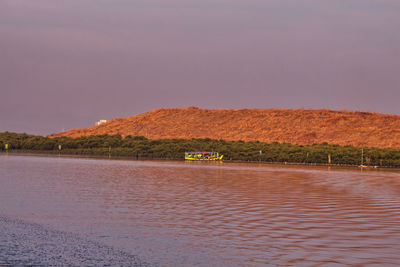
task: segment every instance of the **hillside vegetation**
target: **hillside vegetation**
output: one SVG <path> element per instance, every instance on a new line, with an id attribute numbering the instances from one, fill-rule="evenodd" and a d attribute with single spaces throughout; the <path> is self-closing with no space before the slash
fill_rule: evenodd
<path id="1" fill-rule="evenodd" d="M 117 118 L 100 125 L 84 129 L 74 129 L 53 135 L 53 137 L 76 137 L 92 135 L 112 135 L 119 134 L 123 137 L 128 136 L 143 136 L 150 139 L 166 139 L 176 138 L 180 139 L 203 138 L 220 139 L 232 141 L 257 141 L 269 143 L 275 142 L 308 145 L 326 142 L 330 144 L 347 145 L 361 147 L 400 148 L 400 115 L 389 115 L 367 112 L 333 111 L 329 110 L 253 109 L 225 109 L 205 110 L 207 109 L 191 108 L 167 108 L 159 109 L 126 118 Z"/>
<path id="2" fill-rule="evenodd" d="M 217 151 L 224 155 L 224 160 L 228 161 L 232 160 L 249 161 L 274 162 L 334 164 L 349 165 L 364 165 L 384 167 L 400 167 L 400 149 L 386 148 L 361 148 L 349 146 L 330 145 L 326 143 L 305 146 L 285 143 L 265 143 L 257 141 L 246 142 L 242 141 L 231 141 L 206 139 L 163 139 L 151 140 L 141 136 L 127 136 L 123 138 L 119 135 L 100 135 L 82 136 L 77 138 L 63 137 L 53 138 L 5 132 L 0 134 L 0 150 L 5 152 L 5 144 L 8 144 L 9 151 L 24 151 L 81 155 L 91 155 L 107 157 L 127 157 L 135 159 L 179 159 L 184 160 L 184 151 Z M 61 150 L 58 149 L 61 144 Z"/>

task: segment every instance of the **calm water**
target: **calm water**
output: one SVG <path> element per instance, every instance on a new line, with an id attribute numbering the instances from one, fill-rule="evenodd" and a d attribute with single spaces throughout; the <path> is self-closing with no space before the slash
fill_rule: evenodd
<path id="1" fill-rule="evenodd" d="M 205 163 L 118 161 L 18 156 L 0 156 L 0 214 L 4 219 L 0 223 L 10 231 L 23 229 L 27 231 L 25 238 L 38 227 L 43 231 L 49 231 L 55 235 L 72 235 L 78 242 L 91 242 L 97 246 L 103 246 L 125 255 L 136 255 L 139 259 L 152 265 L 169 266 L 231 266 L 292 265 L 355 264 L 400 265 L 400 173 L 396 172 L 289 168 L 240 164 L 209 164 Z M 67 246 L 64 238 L 54 238 L 54 246 Z M 6 245 L 10 237 L 4 237 L 0 242 L 3 250 L 13 250 Z M 0 263 L 9 260 L 10 254 L 0 253 Z M 8 221 L 17 221 L 18 227 Z M 13 233 L 14 240 L 19 238 Z M 37 243 L 46 241 L 33 240 Z"/>

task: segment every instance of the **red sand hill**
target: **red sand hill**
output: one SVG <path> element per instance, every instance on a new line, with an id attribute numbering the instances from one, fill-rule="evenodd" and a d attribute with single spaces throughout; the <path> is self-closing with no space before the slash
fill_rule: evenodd
<path id="1" fill-rule="evenodd" d="M 331 144 L 363 146 L 400 148 L 400 115 L 387 115 L 369 112 L 352 112 L 348 111 L 272 109 L 221 109 L 209 110 L 190 107 L 192 108 L 163 108 L 125 118 L 117 118 L 100 125 L 84 129 L 74 129 L 53 135 L 53 137 L 61 136 L 78 137 L 84 135 L 116 134 L 138 136 L 144 136 L 151 139 L 172 138 L 206 138 L 232 140 L 242 140 L 246 141 L 257 140 L 264 142 L 284 142 L 303 145 L 317 143 L 327 142 Z"/>

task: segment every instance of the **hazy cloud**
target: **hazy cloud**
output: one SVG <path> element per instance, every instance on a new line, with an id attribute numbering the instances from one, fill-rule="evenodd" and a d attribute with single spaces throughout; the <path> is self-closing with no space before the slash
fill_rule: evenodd
<path id="1" fill-rule="evenodd" d="M 326 108 L 356 110 L 371 110 L 385 113 L 400 114 L 400 77 L 398 73 L 400 66 L 400 2 L 396 0 L 345 0 L 331 1 L 309 0 L 205 0 L 150 0 L 146 1 L 118 0 L 4 0 L 0 5 L 0 86 L 2 102 L 0 106 L 0 131 L 10 130 L 46 134 L 74 127 L 87 127 L 99 119 L 133 115 L 159 107 L 190 106 L 194 105 L 206 108 L 300 108 Z"/>

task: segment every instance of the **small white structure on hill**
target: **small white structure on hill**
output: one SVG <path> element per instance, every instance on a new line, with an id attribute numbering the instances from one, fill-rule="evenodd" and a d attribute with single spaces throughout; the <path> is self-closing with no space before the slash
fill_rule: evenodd
<path id="1" fill-rule="evenodd" d="M 107 122 L 107 120 L 98 120 L 100 121 L 96 122 L 96 126 L 98 126 L 99 125 Z"/>

